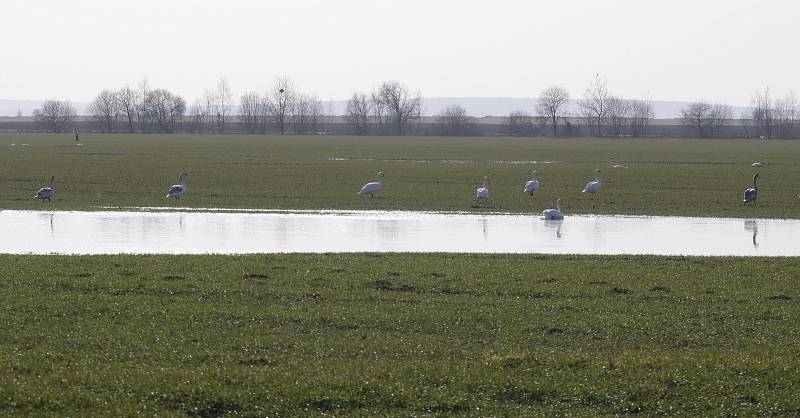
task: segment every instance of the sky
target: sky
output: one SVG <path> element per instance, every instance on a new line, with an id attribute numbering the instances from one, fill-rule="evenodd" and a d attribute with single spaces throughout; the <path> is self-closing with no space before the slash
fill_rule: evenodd
<path id="1" fill-rule="evenodd" d="M 607 80 L 610 91 L 621 96 L 684 101 L 701 99 L 746 106 L 755 92 L 767 87 L 777 95 L 800 91 L 800 57 L 796 21 L 800 13 L 800 2 L 789 0 L 547 0 L 337 0 L 129 0 L 4 0 L 0 5 L 3 64 L 0 73 L 0 99 L 60 99 L 89 102 L 101 89 L 138 85 L 145 77 L 151 87 L 166 88 L 192 101 L 226 77 L 236 96 L 247 91 L 264 92 L 280 75 L 291 78 L 299 90 L 316 95 L 322 100 L 345 99 L 356 91 L 367 92 L 386 80 L 396 80 L 428 97 L 536 97 L 546 86 L 561 85 L 578 99 L 596 74 Z"/>

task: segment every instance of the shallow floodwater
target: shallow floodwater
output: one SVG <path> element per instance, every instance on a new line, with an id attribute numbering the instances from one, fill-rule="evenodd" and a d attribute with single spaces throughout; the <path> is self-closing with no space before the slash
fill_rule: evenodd
<path id="1" fill-rule="evenodd" d="M 271 212 L 129 211 L 76 212 L 12 211 L 0 211 L 0 253 L 25 254 L 135 254 L 152 253 L 197 254 L 214 253 L 227 254 L 301 252 L 435 252 L 490 253 L 706 255 L 775 256 L 800 256 L 800 220 L 754 220 L 711 218 L 610 216 L 568 216 L 562 221 L 544 221 L 539 215 L 423 213 L 417 212 L 365 212 L 333 211 Z"/>

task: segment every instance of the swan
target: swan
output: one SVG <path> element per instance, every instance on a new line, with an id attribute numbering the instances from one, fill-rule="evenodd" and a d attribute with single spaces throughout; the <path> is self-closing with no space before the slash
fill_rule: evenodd
<path id="1" fill-rule="evenodd" d="M 582 192 L 587 193 L 591 193 L 593 194 L 598 192 L 601 189 L 600 170 L 595 168 L 595 181 L 588 182 Z"/>
<path id="2" fill-rule="evenodd" d="M 47 187 L 39 189 L 34 197 L 35 199 L 39 199 L 43 201 L 46 199 L 49 203 L 52 197 L 55 193 L 54 176 L 51 176 L 50 183 L 50 187 Z"/>
<path id="3" fill-rule="evenodd" d="M 746 203 L 751 203 L 755 204 L 757 199 L 758 192 L 757 183 L 757 179 L 759 178 L 759 174 L 757 172 L 753 177 L 753 188 L 749 188 L 744 191 L 743 196 L 743 203 L 748 204 Z"/>
<path id="4" fill-rule="evenodd" d="M 384 185 L 383 181 L 384 177 L 384 173 L 379 171 L 376 175 L 376 182 L 372 182 L 365 184 L 357 194 L 370 194 L 371 197 L 374 197 L 374 193 L 379 191 L 383 189 Z"/>
<path id="5" fill-rule="evenodd" d="M 476 198 L 480 200 L 483 199 L 488 199 L 489 197 L 489 190 L 486 185 L 490 183 L 488 176 L 484 176 L 482 180 L 482 187 L 476 189 Z"/>
<path id="6" fill-rule="evenodd" d="M 765 165 L 765 163 L 759 161 L 757 162 L 753 162 L 751 165 L 751 167 L 764 167 Z"/>
<path id="7" fill-rule="evenodd" d="M 556 204 L 556 209 L 547 209 L 543 211 L 543 215 L 545 220 L 563 220 L 564 217 L 560 209 L 560 199 L 557 199 Z"/>
<path id="8" fill-rule="evenodd" d="M 537 170 L 533 170 L 532 175 L 533 176 L 532 180 L 526 182 L 524 189 L 524 193 L 529 193 L 531 196 L 535 190 L 539 188 L 540 184 L 540 183 L 538 179 L 538 174 Z"/>
<path id="9" fill-rule="evenodd" d="M 615 163 L 614 158 L 615 157 L 611 157 L 611 167 L 615 169 L 625 169 L 627 168 L 625 165 L 617 163 Z"/>
<path id="10" fill-rule="evenodd" d="M 167 195 L 166 196 L 167 198 L 172 197 L 179 199 L 182 195 L 187 189 L 187 185 L 185 184 L 184 179 L 189 174 L 185 172 L 181 172 L 178 179 L 180 184 L 175 185 L 171 186 Z"/>

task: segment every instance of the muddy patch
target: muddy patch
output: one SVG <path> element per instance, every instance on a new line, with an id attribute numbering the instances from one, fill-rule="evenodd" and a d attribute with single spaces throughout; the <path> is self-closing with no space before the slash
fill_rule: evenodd
<path id="1" fill-rule="evenodd" d="M 182 275 L 165 275 L 161 277 L 167 281 L 180 281 L 185 280 L 188 278 L 186 276 Z"/>
<path id="2" fill-rule="evenodd" d="M 416 290 L 414 286 L 409 284 L 402 284 L 398 286 L 394 286 L 390 281 L 386 280 L 378 280 L 370 282 L 371 287 L 377 290 L 385 291 L 406 292 L 413 292 Z"/>

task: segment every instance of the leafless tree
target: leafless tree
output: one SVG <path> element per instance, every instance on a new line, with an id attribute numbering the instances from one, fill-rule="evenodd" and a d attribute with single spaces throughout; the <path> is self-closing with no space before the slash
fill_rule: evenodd
<path id="1" fill-rule="evenodd" d="M 72 104 L 68 101 L 61 101 L 53 99 L 42 102 L 41 107 L 33 111 L 34 119 L 47 129 L 56 132 L 62 132 L 66 124 L 70 122 L 75 117 L 76 113 Z"/>
<path id="2" fill-rule="evenodd" d="M 730 105 L 719 103 L 715 103 L 711 107 L 708 113 L 708 130 L 711 137 L 721 137 L 724 133 L 724 129 L 729 123 L 733 116 L 733 111 Z"/>
<path id="3" fill-rule="evenodd" d="M 630 101 L 630 119 L 631 135 L 635 137 L 642 137 L 647 135 L 647 129 L 655 117 L 654 105 L 652 101 L 645 99 L 635 99 Z"/>
<path id="4" fill-rule="evenodd" d="M 88 111 L 97 125 L 101 132 L 112 133 L 115 129 L 116 123 L 120 113 L 120 108 L 118 94 L 107 89 L 100 92 L 89 106 Z"/>
<path id="5" fill-rule="evenodd" d="M 539 116 L 543 118 L 552 126 L 553 136 L 558 136 L 558 122 L 565 117 L 565 106 L 569 101 L 569 93 L 563 87 L 557 86 L 551 86 L 542 91 L 538 100 L 537 109 Z"/>
<path id="6" fill-rule="evenodd" d="M 221 78 L 218 83 L 214 97 L 215 101 L 216 114 L 215 119 L 217 127 L 217 131 L 221 133 L 225 131 L 225 125 L 228 121 L 232 112 L 232 100 L 233 102 L 232 90 L 230 84 L 226 78 Z"/>
<path id="7" fill-rule="evenodd" d="M 534 118 L 525 111 L 521 110 L 510 112 L 508 119 L 507 118 L 510 134 L 518 136 L 532 136 L 536 134 L 537 130 L 534 122 Z"/>
<path id="8" fill-rule="evenodd" d="M 152 91 L 148 81 L 145 77 L 140 84 L 137 93 L 138 99 L 136 112 L 137 122 L 141 132 L 150 132 L 153 128 L 153 121 L 151 113 L 148 108 L 147 99 Z"/>
<path id="9" fill-rule="evenodd" d="M 128 85 L 119 91 L 117 95 L 119 108 L 123 116 L 127 120 L 128 131 L 131 133 L 135 132 L 135 126 L 138 118 L 137 113 L 139 109 L 139 103 L 140 99 L 137 91 L 132 89 Z"/>
<path id="10" fill-rule="evenodd" d="M 356 133 L 360 135 L 366 135 L 369 131 L 370 116 L 372 109 L 372 103 L 369 99 L 366 94 L 360 93 L 354 93 L 346 103 L 345 118 L 350 125 L 352 125 Z"/>
<path id="11" fill-rule="evenodd" d="M 300 134 L 312 132 L 316 131 L 318 124 L 323 113 L 321 101 L 315 96 L 307 94 L 300 93 L 295 96 L 295 99 L 292 104 L 291 113 L 291 119 L 294 132 Z"/>
<path id="12" fill-rule="evenodd" d="M 246 132 L 251 133 L 257 133 L 264 123 L 261 119 L 263 112 L 261 108 L 263 105 L 263 98 L 257 93 L 253 92 L 249 92 L 242 95 L 240 99 L 239 113 L 239 117 L 244 126 Z"/>
<path id="13" fill-rule="evenodd" d="M 776 128 L 775 129 L 777 136 L 784 138 L 792 138 L 795 134 L 795 129 L 799 119 L 800 119 L 800 109 L 798 106 L 798 102 L 794 93 L 789 93 L 785 98 L 775 100 L 774 106 L 775 124 Z"/>
<path id="14" fill-rule="evenodd" d="M 618 96 L 610 95 L 607 101 L 607 109 L 604 122 L 611 135 L 616 136 L 623 136 L 627 134 L 627 130 L 630 120 L 631 101 Z"/>
<path id="15" fill-rule="evenodd" d="M 374 89 L 370 95 L 370 107 L 372 112 L 371 117 L 371 124 L 375 127 L 376 133 L 383 134 L 387 134 L 391 131 L 389 113 L 387 105 L 382 99 L 380 92 Z"/>
<path id="16" fill-rule="evenodd" d="M 684 125 L 691 130 L 694 130 L 695 134 L 703 138 L 708 137 L 709 133 L 710 118 L 709 117 L 712 108 L 711 104 L 703 100 L 699 100 L 688 104 L 685 108 L 681 110 L 681 118 Z"/>
<path id="17" fill-rule="evenodd" d="M 189 117 L 192 131 L 195 132 L 202 133 L 206 131 L 207 127 L 207 123 L 209 116 L 207 103 L 202 99 L 197 99 L 189 109 Z"/>
<path id="18" fill-rule="evenodd" d="M 268 107 L 270 116 L 272 120 L 278 127 L 281 134 L 285 134 L 285 128 L 288 121 L 288 117 L 295 98 L 296 94 L 293 82 L 288 78 L 279 76 L 266 96 L 266 100 Z"/>
<path id="19" fill-rule="evenodd" d="M 579 106 L 581 115 L 589 129 L 590 133 L 595 136 L 601 136 L 604 132 L 603 126 L 606 121 L 609 109 L 609 103 L 611 96 L 608 90 L 606 81 L 602 79 L 597 75 L 585 91 L 583 100 L 579 101 Z"/>
<path id="20" fill-rule="evenodd" d="M 396 135 L 401 135 L 405 133 L 409 122 L 420 117 L 422 109 L 422 98 L 420 93 L 411 93 L 407 87 L 395 81 L 387 81 L 382 84 L 378 91 L 378 99 L 385 107 L 392 133 Z"/>
<path id="21" fill-rule="evenodd" d="M 149 92 L 144 101 L 144 108 L 148 116 L 162 132 L 171 133 L 175 131 L 176 124 L 181 121 L 186 109 L 185 102 L 183 98 L 164 89 L 156 89 Z"/>
<path id="22" fill-rule="evenodd" d="M 475 124 L 476 123 L 475 118 L 469 115 L 463 106 L 456 104 L 448 106 L 441 110 L 437 116 L 437 120 L 440 130 L 446 135 L 450 135 L 454 136 L 461 135 L 467 135 L 474 132 Z"/>
<path id="23" fill-rule="evenodd" d="M 756 92 L 752 100 L 752 119 L 754 123 L 759 130 L 761 135 L 771 139 L 774 133 L 775 125 L 774 102 L 770 95 L 769 88 L 767 88 L 762 92 Z"/>

